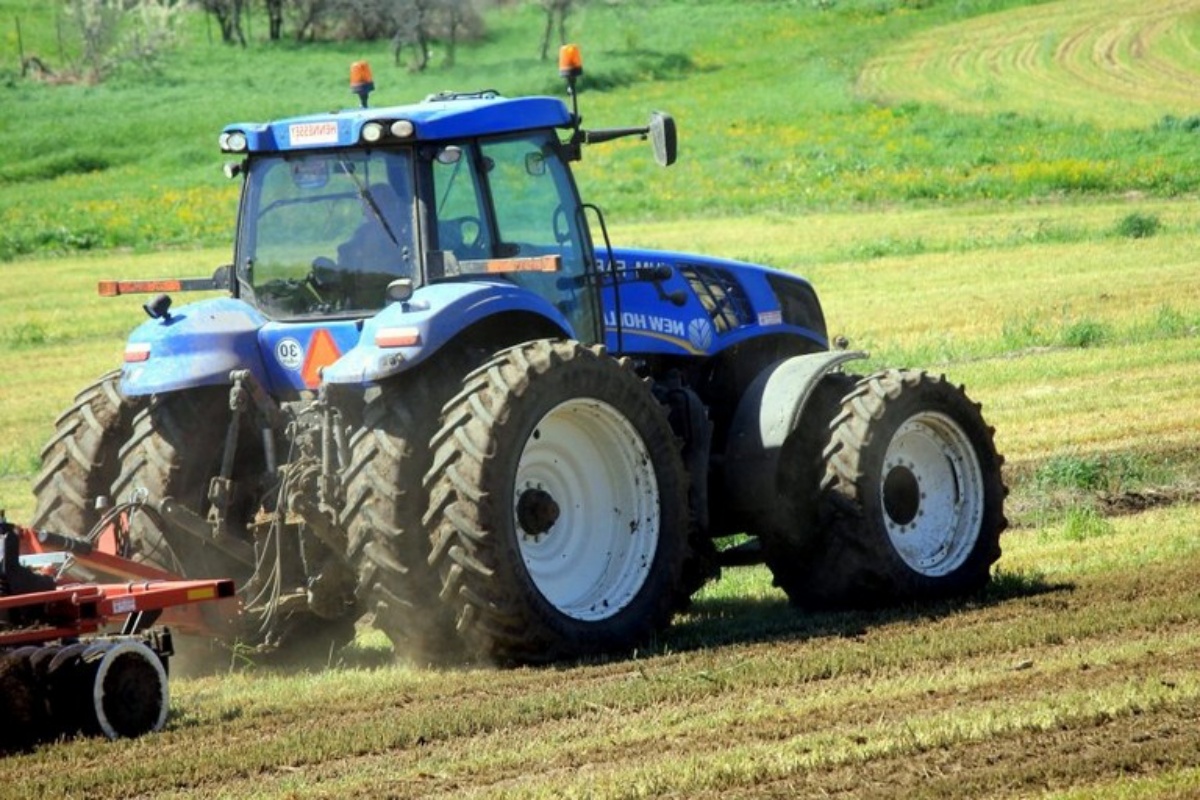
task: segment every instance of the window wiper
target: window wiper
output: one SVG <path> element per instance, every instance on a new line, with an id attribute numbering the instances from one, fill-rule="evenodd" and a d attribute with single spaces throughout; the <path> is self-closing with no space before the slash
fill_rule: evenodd
<path id="1" fill-rule="evenodd" d="M 343 159 L 338 159 L 345 173 L 349 176 L 354 183 L 358 194 L 381 225 L 393 244 L 400 245 L 398 238 L 385 218 L 377 203 L 370 193 L 366 185 L 354 171 L 352 166 Z"/>

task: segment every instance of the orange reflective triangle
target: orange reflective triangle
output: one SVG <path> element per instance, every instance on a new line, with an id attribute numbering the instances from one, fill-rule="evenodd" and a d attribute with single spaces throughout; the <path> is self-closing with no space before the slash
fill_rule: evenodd
<path id="1" fill-rule="evenodd" d="M 336 344 L 330 332 L 326 329 L 317 329 L 309 342 L 305 359 L 301 372 L 302 379 L 308 388 L 317 388 L 321 383 L 320 370 L 324 367 L 333 363 L 341 357 L 341 353 Z"/>

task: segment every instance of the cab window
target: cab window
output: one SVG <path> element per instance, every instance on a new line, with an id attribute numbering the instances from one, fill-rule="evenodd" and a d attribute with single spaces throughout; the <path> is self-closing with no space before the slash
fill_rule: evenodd
<path id="1" fill-rule="evenodd" d="M 252 163 L 247 180 L 239 238 L 239 276 L 261 309 L 274 318 L 368 312 L 383 308 L 387 283 L 399 277 L 414 277 L 415 252 L 413 216 L 413 184 L 407 151 L 304 154 L 258 158 Z"/>

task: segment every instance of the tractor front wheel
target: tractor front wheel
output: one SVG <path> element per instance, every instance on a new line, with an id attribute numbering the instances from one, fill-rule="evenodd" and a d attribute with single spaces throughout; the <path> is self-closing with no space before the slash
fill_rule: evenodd
<path id="1" fill-rule="evenodd" d="M 842 400 L 853 388 L 859 377 L 834 371 L 822 377 L 807 402 L 799 423 L 785 441 L 780 457 L 776 485 L 762 489 L 772 493 L 779 511 L 760 534 L 765 561 L 773 576 L 774 584 L 783 590 L 794 603 L 803 604 L 815 587 L 814 570 L 820 565 L 814 560 L 823 539 L 820 524 L 821 478 L 825 467 L 822 455 L 830 441 L 831 423 L 840 410 Z"/>
<path id="2" fill-rule="evenodd" d="M 983 588 L 990 579 L 990 567 L 1000 556 L 999 537 L 1007 525 L 1002 506 L 1006 492 L 1001 473 L 1002 457 L 996 453 L 992 430 L 983 419 L 979 407 L 960 388 L 920 371 L 890 370 L 865 377 L 843 401 L 824 454 L 825 468 L 820 500 L 820 543 L 810 563 L 805 591 L 791 598 L 805 605 L 870 606 L 962 596 Z"/>
<path id="3" fill-rule="evenodd" d="M 433 439 L 433 466 L 426 479 L 430 502 L 425 521 L 431 540 L 431 558 L 441 576 L 441 595 L 454 612 L 458 630 L 475 656 L 502 663 L 540 662 L 632 649 L 670 623 L 687 546 L 688 517 L 685 470 L 666 414 L 645 385 L 621 363 L 577 342 L 544 340 L 506 349 L 466 377 L 463 390 L 446 405 L 443 428 Z"/>

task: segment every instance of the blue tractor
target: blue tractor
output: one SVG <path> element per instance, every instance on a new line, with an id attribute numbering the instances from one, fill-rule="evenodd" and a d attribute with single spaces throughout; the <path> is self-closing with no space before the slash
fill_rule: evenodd
<path id="1" fill-rule="evenodd" d="M 863 354 L 830 347 L 820 302 L 807 280 L 767 267 L 689 254 L 613 246 L 598 208 L 580 200 L 570 167 L 588 145 L 628 136 L 647 138 L 664 167 L 676 159 L 675 122 L 656 112 L 644 128 L 583 129 L 576 100 L 577 51 L 567 47 L 561 67 L 572 103 L 549 97 L 506 98 L 493 91 L 439 94 L 409 106 L 369 107 L 369 78 L 358 80 L 361 108 L 263 123 L 232 123 L 219 136 L 228 175 L 243 180 L 233 262 L 206 279 L 101 284 L 102 293 L 220 288 L 228 295 L 176 307 L 161 293 L 128 339 L 123 365 L 80 393 L 42 454 L 34 528 L 88 531 L 103 514 L 91 500 L 107 495 L 129 510 L 128 555 L 187 577 L 235 577 L 243 602 L 227 636 L 265 650 L 333 646 L 348 640 L 363 617 L 387 633 L 399 655 L 424 663 L 468 659 L 504 664 L 533 663 L 630 650 L 657 635 L 722 566 L 765 562 L 794 605 L 807 608 L 881 604 L 962 595 L 985 586 L 999 551 L 1005 489 L 991 428 L 961 389 L 923 371 L 889 370 L 858 377 L 844 368 Z"/>

